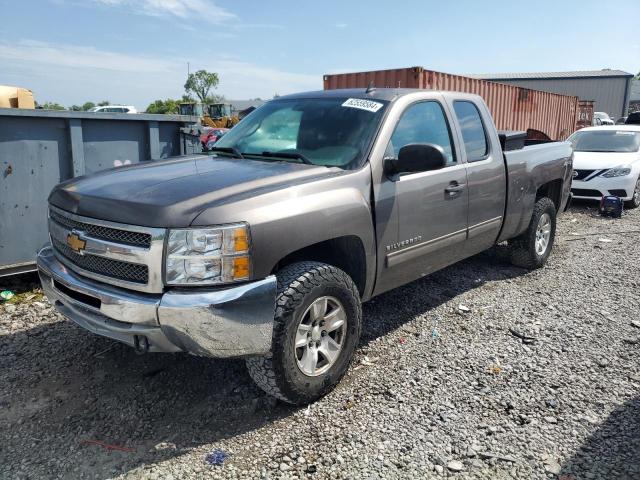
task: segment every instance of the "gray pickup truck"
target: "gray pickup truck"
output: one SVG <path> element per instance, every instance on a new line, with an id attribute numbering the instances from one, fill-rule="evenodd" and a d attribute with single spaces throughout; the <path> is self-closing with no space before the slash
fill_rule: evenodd
<path id="1" fill-rule="evenodd" d="M 184 352 L 207 357 L 244 357 L 253 380 L 269 394 L 296 405 L 311 402 L 330 391 L 345 374 L 363 328 L 361 303 L 379 294 L 412 281 L 503 242 L 509 242 L 513 262 L 528 269 L 543 266 L 554 243 L 556 216 L 569 203 L 572 172 L 572 148 L 567 141 L 525 146 L 524 133 L 498 133 L 483 99 L 475 95 L 437 91 L 372 88 L 313 92 L 277 98 L 250 114 L 218 142 L 211 155 L 198 155 L 118 168 L 67 181 L 55 187 L 49 198 L 49 243 L 38 254 L 39 272 L 45 293 L 60 312 L 91 332 L 129 344 L 140 352 Z"/>

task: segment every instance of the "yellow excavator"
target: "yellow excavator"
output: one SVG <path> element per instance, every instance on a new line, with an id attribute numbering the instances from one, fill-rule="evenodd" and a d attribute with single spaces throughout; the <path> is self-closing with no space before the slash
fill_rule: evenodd
<path id="1" fill-rule="evenodd" d="M 201 117 L 201 123 L 203 127 L 222 128 L 231 128 L 239 122 L 239 117 L 236 115 L 232 115 L 231 105 L 223 103 L 214 103 L 206 104 L 198 102 L 181 102 L 179 108 L 180 115 L 187 115 Z"/>

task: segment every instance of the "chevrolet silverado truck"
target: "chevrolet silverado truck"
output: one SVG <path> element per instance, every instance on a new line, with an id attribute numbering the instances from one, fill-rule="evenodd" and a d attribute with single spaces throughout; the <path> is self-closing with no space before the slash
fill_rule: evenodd
<path id="1" fill-rule="evenodd" d="M 361 303 L 505 241 L 515 264 L 529 269 L 544 266 L 554 243 L 556 216 L 569 203 L 572 172 L 572 148 L 567 141 L 525 146 L 524 133 L 498 133 L 483 99 L 476 95 L 438 91 L 371 88 L 304 93 L 277 98 L 251 113 L 221 139 L 209 155 L 198 155 L 122 167 L 66 181 L 54 188 L 49 197 L 49 242 L 38 254 L 39 273 L 46 295 L 61 313 L 89 331 L 128 344 L 140 352 L 183 352 L 213 358 L 243 357 L 253 380 L 269 394 L 292 404 L 310 403 L 330 391 L 342 379 L 355 352 L 363 325 Z"/>

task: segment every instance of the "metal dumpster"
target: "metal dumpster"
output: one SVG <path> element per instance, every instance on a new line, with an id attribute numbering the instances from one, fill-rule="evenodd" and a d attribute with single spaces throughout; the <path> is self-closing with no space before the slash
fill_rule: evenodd
<path id="1" fill-rule="evenodd" d="M 121 165 L 161 159 L 184 154 L 199 153 L 201 149 L 198 137 L 184 134 L 180 130 L 198 122 L 196 117 L 173 115 L 125 114 L 11 109 L 0 109 L 0 276 L 34 270 L 35 251 L 47 240 L 47 197 L 52 188 L 61 181 Z"/>

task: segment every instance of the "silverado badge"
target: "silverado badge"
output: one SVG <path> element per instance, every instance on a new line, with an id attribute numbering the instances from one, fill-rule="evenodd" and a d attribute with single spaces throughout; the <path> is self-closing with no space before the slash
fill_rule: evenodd
<path id="1" fill-rule="evenodd" d="M 86 245 L 86 241 L 81 239 L 77 233 L 72 232 L 67 235 L 66 244 L 75 252 L 81 254 L 84 249 L 85 249 Z"/>

